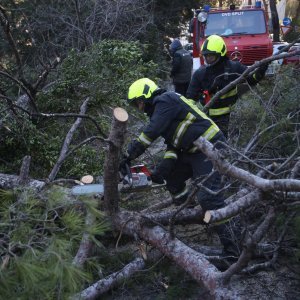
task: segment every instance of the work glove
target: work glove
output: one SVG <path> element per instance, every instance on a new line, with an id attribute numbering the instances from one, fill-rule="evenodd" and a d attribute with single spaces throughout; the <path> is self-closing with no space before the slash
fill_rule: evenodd
<path id="1" fill-rule="evenodd" d="M 160 170 L 155 169 L 152 173 L 151 175 L 151 179 L 153 183 L 162 184 L 164 184 L 165 183 L 164 179 L 162 175 L 159 171 Z"/>
<path id="2" fill-rule="evenodd" d="M 259 81 L 260 80 L 264 77 L 269 65 L 269 63 L 266 63 L 257 68 L 257 70 L 255 72 L 255 79 Z"/>
<path id="3" fill-rule="evenodd" d="M 121 159 L 120 161 L 119 168 L 119 179 L 125 187 L 125 185 L 131 186 L 132 184 L 132 176 L 130 168 L 131 162 L 129 158 L 128 159 L 128 154 L 124 154 Z"/>
<path id="4" fill-rule="evenodd" d="M 123 176 L 128 175 L 129 170 L 131 163 L 131 162 L 127 153 L 126 153 L 124 154 L 123 154 L 120 160 L 119 167 L 119 171 Z"/>
<path id="5" fill-rule="evenodd" d="M 145 147 L 138 141 L 136 140 L 134 140 L 128 145 L 127 156 L 130 160 L 133 160 L 139 156 L 145 151 Z"/>
<path id="6" fill-rule="evenodd" d="M 264 63 L 266 64 L 261 65 L 258 69 L 260 72 L 264 74 L 267 70 L 269 65 L 269 63 Z"/>

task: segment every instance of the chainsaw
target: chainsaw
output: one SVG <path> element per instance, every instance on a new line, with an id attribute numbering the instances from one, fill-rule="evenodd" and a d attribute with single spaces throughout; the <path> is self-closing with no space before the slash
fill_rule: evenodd
<path id="1" fill-rule="evenodd" d="M 123 193 L 129 192 L 144 191 L 155 188 L 159 188 L 165 186 L 165 182 L 162 184 L 153 184 L 151 178 L 151 174 L 147 167 L 143 164 L 140 164 L 129 167 L 129 165 L 126 165 L 125 171 L 119 173 L 120 180 L 118 186 L 118 190 Z M 94 179 L 91 175 L 83 176 L 79 185 L 75 186 L 71 189 L 71 194 L 77 196 L 83 195 L 104 194 L 104 183 L 95 184 L 97 183 L 92 183 Z"/>

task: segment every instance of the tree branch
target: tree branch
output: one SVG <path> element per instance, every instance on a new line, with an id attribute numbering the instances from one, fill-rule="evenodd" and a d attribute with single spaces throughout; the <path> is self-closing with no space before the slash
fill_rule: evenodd
<path id="1" fill-rule="evenodd" d="M 200 136 L 194 143 L 213 163 L 214 165 L 219 171 L 221 173 L 243 181 L 255 187 L 264 191 L 300 191 L 300 180 L 292 179 L 280 179 L 270 180 L 262 178 L 240 168 L 236 167 L 232 165 L 221 156 L 220 151 L 214 149 L 213 145 L 204 138 Z"/>
<path id="2" fill-rule="evenodd" d="M 288 53 L 283 53 L 277 52 L 280 54 L 276 54 L 261 60 L 261 61 L 255 63 L 246 69 L 238 78 L 231 82 L 221 90 L 216 93 L 211 99 L 204 107 L 204 112 L 207 112 L 209 108 L 210 108 L 215 104 L 216 100 L 238 85 L 240 83 L 246 80 L 247 76 L 253 71 L 257 68 L 265 64 L 272 62 L 272 61 L 281 59 L 289 57 L 300 54 L 300 50 L 299 50 Z M 281 50 L 281 52 L 287 50 L 300 39 L 295 41 L 290 45 L 289 45 L 284 49 Z"/>
<path id="3" fill-rule="evenodd" d="M 82 118 L 77 118 L 77 119 L 72 126 L 67 135 L 64 141 L 63 145 L 61 149 L 60 155 L 56 163 L 52 169 L 48 177 L 48 179 L 50 182 L 54 180 L 62 164 L 66 157 L 66 155 L 75 132 L 80 125 L 82 121 Z M 87 107 L 89 101 L 88 97 L 83 103 L 80 109 L 80 115 L 82 115 L 86 113 Z"/>
<path id="4" fill-rule="evenodd" d="M 128 264 L 121 270 L 110 275 L 105 278 L 100 280 L 84 290 L 71 298 L 73 300 L 88 300 L 99 299 L 99 296 L 116 286 L 125 279 L 129 278 L 135 273 L 139 270 L 143 269 L 145 266 L 144 260 L 141 258 L 137 258 Z"/>

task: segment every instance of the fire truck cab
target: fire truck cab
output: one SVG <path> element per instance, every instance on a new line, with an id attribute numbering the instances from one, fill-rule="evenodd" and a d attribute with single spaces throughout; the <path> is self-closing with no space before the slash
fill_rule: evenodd
<path id="1" fill-rule="evenodd" d="M 268 29 L 267 18 L 265 11 L 261 6 L 261 2 L 257 1 L 255 6 L 246 6 L 238 8 L 231 4 L 229 8 L 210 8 L 207 4 L 201 9 L 195 11 L 195 16 L 191 21 L 189 30 L 192 36 L 193 48 L 194 70 L 200 67 L 203 62 L 201 55 L 201 47 L 206 38 L 211 35 L 216 34 L 223 37 L 227 46 L 227 56 L 232 60 L 237 60 L 246 65 L 251 65 L 257 61 L 272 55 L 273 51 L 273 47 L 272 40 L 269 35 Z"/>

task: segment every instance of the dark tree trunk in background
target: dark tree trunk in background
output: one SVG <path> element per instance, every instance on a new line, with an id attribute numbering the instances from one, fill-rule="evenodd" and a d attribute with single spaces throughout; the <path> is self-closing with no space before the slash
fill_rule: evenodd
<path id="1" fill-rule="evenodd" d="M 276 0 L 270 0 L 270 4 L 271 16 L 273 31 L 273 41 L 275 42 L 279 42 L 280 40 L 280 33 L 279 20 L 277 11 L 276 6 Z"/>
<path id="2" fill-rule="evenodd" d="M 300 19 L 300 3 L 298 3 L 298 6 L 296 12 L 295 21 L 296 19 L 296 24 L 299 25 L 300 24 L 300 20 L 299 17 Z M 297 21 L 299 20 L 299 22 Z"/>

